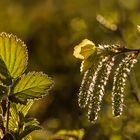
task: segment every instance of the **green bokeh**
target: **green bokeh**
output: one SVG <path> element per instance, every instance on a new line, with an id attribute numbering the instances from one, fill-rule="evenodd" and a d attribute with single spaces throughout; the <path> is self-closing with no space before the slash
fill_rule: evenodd
<path id="1" fill-rule="evenodd" d="M 77 99 L 77 95 L 82 77 L 79 68 L 81 62 L 74 58 L 73 53 L 73 49 L 82 39 L 87 38 L 91 40 L 96 44 L 113 44 L 120 43 L 125 45 L 130 48 L 140 48 L 140 35 L 137 30 L 137 25 L 140 25 L 140 0 L 63 0 L 0 0 L 0 32 L 7 32 L 15 34 L 23 40 L 24 40 L 28 47 L 29 53 L 29 62 L 27 71 L 35 70 L 38 71 L 44 71 L 55 79 L 55 85 L 48 96 L 36 102 L 30 111 L 30 116 L 37 117 L 41 124 L 46 130 L 48 136 L 62 129 L 72 130 L 73 129 L 85 129 L 85 140 L 140 140 L 140 104 L 137 100 L 140 98 L 140 93 L 132 94 L 131 85 L 129 81 L 127 84 L 125 95 L 125 105 L 123 115 L 119 118 L 113 118 L 111 111 L 111 82 L 108 86 L 99 119 L 96 124 L 92 125 L 88 122 L 83 111 L 78 106 Z M 140 74 L 139 70 L 140 62 L 138 62 L 134 70 L 138 86 L 140 87 Z M 34 137 L 37 137 L 37 131 Z"/>

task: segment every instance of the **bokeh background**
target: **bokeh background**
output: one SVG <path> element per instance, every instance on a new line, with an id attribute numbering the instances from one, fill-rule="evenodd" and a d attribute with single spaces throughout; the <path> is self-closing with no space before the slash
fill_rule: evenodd
<path id="1" fill-rule="evenodd" d="M 81 62 L 73 56 L 73 47 L 78 44 L 85 38 L 92 40 L 96 44 L 124 44 L 130 48 L 140 48 L 140 34 L 137 30 L 137 25 L 140 25 L 140 0 L 0 0 L 0 32 L 6 32 L 15 34 L 24 41 L 27 45 L 29 53 L 29 62 L 27 71 L 42 71 L 53 77 L 55 84 L 48 96 L 36 102 L 31 109 L 29 115 L 37 118 L 42 126 L 44 127 L 44 131 L 40 132 L 33 132 L 33 140 L 46 140 L 51 139 L 60 140 L 60 138 L 56 136 L 56 138 L 52 138 L 59 130 L 76 130 L 80 133 L 84 133 L 84 137 L 78 139 L 89 140 L 140 140 L 140 94 L 139 90 L 140 84 L 140 62 L 137 63 L 134 71 L 129 78 L 125 92 L 125 103 L 123 115 L 119 118 L 113 118 L 111 111 L 111 82 L 108 86 L 100 114 L 97 123 L 93 125 L 88 122 L 86 117 L 86 113 L 78 107 L 77 99 L 77 95 L 80 85 L 82 76 L 79 69 Z M 73 138 L 66 138 L 69 140 L 75 140 L 74 136 Z"/>

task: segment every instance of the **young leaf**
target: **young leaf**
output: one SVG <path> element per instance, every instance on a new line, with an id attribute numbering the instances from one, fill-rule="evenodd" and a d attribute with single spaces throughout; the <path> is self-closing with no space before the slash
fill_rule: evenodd
<path id="1" fill-rule="evenodd" d="M 19 114 L 17 110 L 16 105 L 13 103 L 11 103 L 10 106 L 10 113 L 11 115 L 9 119 L 9 130 L 10 130 L 14 132 L 17 130 L 18 130 Z"/>
<path id="2" fill-rule="evenodd" d="M 34 125 L 28 125 L 30 126 L 26 126 L 23 132 L 20 134 L 19 139 L 21 139 L 25 137 L 31 133 L 32 132 L 36 130 L 40 130 L 42 128 L 40 126 Z"/>
<path id="3" fill-rule="evenodd" d="M 25 116 L 26 116 L 33 103 L 33 101 L 31 100 L 29 100 L 26 105 L 16 104 L 17 111 L 20 112 Z"/>
<path id="4" fill-rule="evenodd" d="M 11 34 L 3 33 L 1 33 L 0 36 L 0 67 L 0 77 L 2 80 L 6 80 L 12 78 L 16 78 L 22 74 L 26 67 L 27 63 L 28 56 L 27 53 L 26 45 L 19 39 L 15 36 Z"/>
<path id="5" fill-rule="evenodd" d="M 17 83 L 13 88 L 12 90 L 12 94 L 10 98 L 10 99 L 12 102 L 16 102 L 24 104 L 26 104 L 28 99 L 37 99 L 42 97 L 42 96 L 47 94 L 48 92 L 48 91 L 53 84 L 52 78 L 51 80 L 47 75 L 42 73 L 43 72 L 30 72 L 26 75 L 23 75 Z"/>
<path id="6" fill-rule="evenodd" d="M 124 95 L 123 94 L 125 85 L 126 77 L 127 79 L 127 74 L 129 74 L 131 69 L 137 61 L 135 58 L 136 57 L 135 53 L 131 53 L 133 54 L 127 54 L 122 60 L 115 72 L 114 77 L 113 85 L 112 96 L 112 103 L 113 115 L 116 116 L 120 116 L 122 114 L 123 106 L 123 102 L 124 98 L 123 97 Z"/>
<path id="7" fill-rule="evenodd" d="M 31 135 L 28 135 L 21 140 L 32 140 L 32 139 Z"/>
<path id="8" fill-rule="evenodd" d="M 97 60 L 96 59 L 97 53 L 97 49 L 93 42 L 87 39 L 84 39 L 79 45 L 75 46 L 73 55 L 77 58 L 81 59 L 83 60 L 81 66 L 80 71 L 83 72 L 84 72 L 93 65 L 93 61 Z"/>
<path id="9" fill-rule="evenodd" d="M 31 101 L 28 101 L 26 105 L 17 104 L 13 103 L 11 103 L 11 106 L 10 110 L 11 116 L 9 122 L 9 129 L 12 130 L 17 130 L 18 128 L 18 123 L 20 120 L 19 121 L 20 117 L 19 119 L 19 113 L 22 113 L 24 117 L 25 117 L 28 112 L 30 108 L 33 103 L 33 101 L 29 100 Z"/>
<path id="10" fill-rule="evenodd" d="M 84 39 L 79 45 L 75 46 L 73 55 L 77 58 L 82 59 L 86 59 L 92 54 L 96 51 L 96 47 L 93 42 L 87 39 Z"/>

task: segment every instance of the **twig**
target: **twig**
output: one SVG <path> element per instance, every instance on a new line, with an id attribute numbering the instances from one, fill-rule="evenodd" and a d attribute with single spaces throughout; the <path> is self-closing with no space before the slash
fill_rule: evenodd
<path id="1" fill-rule="evenodd" d="M 134 71 L 132 71 L 129 77 L 130 81 L 130 85 L 131 87 L 132 93 L 138 102 L 139 104 L 140 102 L 140 93 L 139 95 L 140 91 L 139 86 L 138 86 L 136 78 Z"/>
<path id="2" fill-rule="evenodd" d="M 7 110 L 6 121 L 6 132 L 10 131 L 9 130 L 9 123 L 10 109 L 10 102 L 8 97 L 7 101 L 8 100 Z M 9 86 L 8 93 L 7 95 L 9 96 L 11 93 L 11 86 Z"/>

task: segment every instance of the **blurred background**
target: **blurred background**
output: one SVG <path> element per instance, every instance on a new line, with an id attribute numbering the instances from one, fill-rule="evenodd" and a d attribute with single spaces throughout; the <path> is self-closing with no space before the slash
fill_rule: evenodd
<path id="1" fill-rule="evenodd" d="M 140 25 L 140 0 L 64 0 L 0 0 L 0 31 L 3 32 L 13 33 L 23 40 L 27 45 L 29 53 L 29 62 L 27 71 L 42 71 L 53 77 L 55 84 L 49 95 L 38 101 L 36 101 L 30 111 L 29 116 L 36 117 L 44 128 L 44 131 L 38 132 L 37 131 L 33 133 L 33 140 L 46 140 L 50 139 L 61 140 L 58 135 L 61 133 L 69 133 L 65 135 L 77 135 L 70 138 L 64 138 L 64 140 L 118 140 L 140 140 L 140 89 L 139 91 L 140 83 L 140 61 L 136 64 L 133 75 L 128 79 L 125 95 L 125 103 L 123 115 L 119 118 L 113 118 L 111 111 L 111 82 L 108 86 L 100 114 L 96 124 L 90 124 L 87 120 L 85 112 L 78 107 L 77 99 L 77 95 L 81 82 L 82 76 L 79 69 L 81 62 L 73 57 L 73 50 L 74 46 L 80 43 L 83 39 L 87 38 L 91 40 L 96 44 L 124 44 L 130 48 L 140 48 L 140 34 L 137 30 L 137 25 Z"/>

